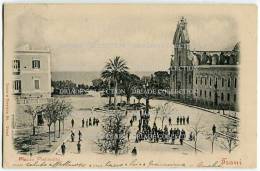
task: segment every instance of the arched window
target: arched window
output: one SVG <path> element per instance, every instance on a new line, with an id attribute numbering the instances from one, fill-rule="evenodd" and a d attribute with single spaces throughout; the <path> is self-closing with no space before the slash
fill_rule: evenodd
<path id="1" fill-rule="evenodd" d="M 229 78 L 228 81 L 228 87 L 230 87 L 231 82 L 231 78 Z"/>

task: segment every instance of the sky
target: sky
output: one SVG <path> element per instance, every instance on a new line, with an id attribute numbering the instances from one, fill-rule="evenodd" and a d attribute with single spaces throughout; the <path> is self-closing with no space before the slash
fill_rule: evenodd
<path id="1" fill-rule="evenodd" d="M 190 46 L 191 50 L 230 50 L 239 40 L 237 32 L 238 28 L 236 21 L 233 16 L 226 13 L 224 15 L 221 11 L 212 13 L 207 8 L 193 8 L 181 7 L 170 5 L 130 5 L 126 6 L 114 5 L 105 5 L 101 6 L 91 5 L 37 5 L 27 6 L 21 5 L 16 8 L 10 8 L 10 14 L 9 19 L 11 24 L 10 27 L 14 27 L 14 34 L 16 38 L 15 46 L 20 46 L 28 43 L 34 49 L 39 49 L 48 47 L 51 51 L 51 71 L 98 71 L 102 70 L 107 60 L 116 56 L 120 56 L 125 59 L 131 71 L 145 71 L 168 70 L 173 49 L 172 41 L 178 20 L 184 15 L 188 23 L 188 31 L 190 39 Z"/>

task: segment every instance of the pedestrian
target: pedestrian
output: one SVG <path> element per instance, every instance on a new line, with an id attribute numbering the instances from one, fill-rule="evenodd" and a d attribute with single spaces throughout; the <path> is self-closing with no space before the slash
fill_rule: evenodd
<path id="1" fill-rule="evenodd" d="M 178 126 L 179 124 L 179 115 L 176 120 L 177 124 Z"/>
<path id="2" fill-rule="evenodd" d="M 92 126 L 91 116 L 89 119 L 89 126 Z"/>
<path id="3" fill-rule="evenodd" d="M 175 144 L 175 140 L 176 138 L 174 133 L 171 137 L 172 139 L 172 144 Z"/>
<path id="4" fill-rule="evenodd" d="M 82 134 L 80 130 L 79 130 L 78 135 L 79 137 L 79 141 L 81 141 L 81 138 Z"/>
<path id="5" fill-rule="evenodd" d="M 131 155 L 137 155 L 137 152 L 136 147 L 134 147 L 131 153 L 133 154 Z"/>
<path id="6" fill-rule="evenodd" d="M 82 122 L 82 127 L 84 128 L 85 121 L 83 117 Z"/>
<path id="7" fill-rule="evenodd" d="M 72 129 L 74 126 L 74 119 L 72 119 L 71 121 Z"/>
<path id="8" fill-rule="evenodd" d="M 182 122 L 183 120 L 183 125 L 185 125 L 185 117 L 183 115 Z"/>
<path id="9" fill-rule="evenodd" d="M 171 117 L 169 117 L 169 125 L 173 125 L 171 123 Z"/>
<path id="10" fill-rule="evenodd" d="M 189 138 L 190 141 L 194 140 L 193 139 L 193 132 L 191 132 Z"/>
<path id="11" fill-rule="evenodd" d="M 133 124 L 133 120 L 131 118 L 130 122 L 131 128 Z"/>
<path id="12" fill-rule="evenodd" d="M 125 115 L 127 116 L 128 112 L 126 109 Z"/>
<path id="13" fill-rule="evenodd" d="M 189 115 L 186 119 L 187 124 L 189 124 Z"/>
<path id="14" fill-rule="evenodd" d="M 65 154 L 66 147 L 64 141 L 63 144 L 61 146 L 62 155 L 66 155 Z"/>
<path id="15" fill-rule="evenodd" d="M 97 119 L 96 123 L 97 127 L 99 123 L 99 119 Z"/>
<path id="16" fill-rule="evenodd" d="M 212 129 L 213 135 L 215 135 L 216 131 L 216 127 L 214 123 Z"/>
<path id="17" fill-rule="evenodd" d="M 81 151 L 81 146 L 80 141 L 78 141 L 77 146 L 78 153 L 82 152 Z"/>
<path id="18" fill-rule="evenodd" d="M 71 131 L 71 141 L 74 142 L 74 139 L 75 135 L 73 131 Z"/>
<path id="19" fill-rule="evenodd" d="M 182 117 L 180 115 L 180 125 L 182 125 Z"/>
<path id="20" fill-rule="evenodd" d="M 97 125 L 96 124 L 96 118 L 94 116 L 93 121 L 93 126 Z"/>

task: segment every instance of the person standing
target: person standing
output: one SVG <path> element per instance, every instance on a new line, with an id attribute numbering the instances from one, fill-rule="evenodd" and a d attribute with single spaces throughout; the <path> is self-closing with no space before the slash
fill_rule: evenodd
<path id="1" fill-rule="evenodd" d="M 77 150 L 79 154 L 81 151 L 81 145 L 79 140 L 77 144 Z"/>
<path id="2" fill-rule="evenodd" d="M 74 142 L 74 139 L 75 135 L 73 131 L 71 131 L 71 141 Z"/>
<path id="3" fill-rule="evenodd" d="M 176 120 L 177 124 L 178 126 L 179 124 L 179 115 Z"/>
<path id="4" fill-rule="evenodd" d="M 215 135 L 216 131 L 216 127 L 214 123 L 212 129 L 213 135 Z"/>
<path id="5" fill-rule="evenodd" d="M 85 121 L 83 117 L 82 122 L 82 127 L 84 128 Z"/>
<path id="6" fill-rule="evenodd" d="M 180 125 L 182 125 L 182 117 L 180 115 Z"/>
<path id="7" fill-rule="evenodd" d="M 189 115 L 186 119 L 187 124 L 189 124 Z"/>
<path id="8" fill-rule="evenodd" d="M 74 118 L 73 120 L 72 118 L 71 123 L 72 129 L 74 126 Z"/>
<path id="9" fill-rule="evenodd" d="M 64 141 L 63 144 L 61 146 L 62 155 L 66 155 L 65 154 L 66 147 Z"/>
<path id="10" fill-rule="evenodd" d="M 171 122 L 171 117 L 169 117 L 169 126 L 172 125 Z"/>
<path id="11" fill-rule="evenodd" d="M 81 141 L 81 138 L 82 134 L 80 130 L 79 130 L 78 135 L 79 137 L 79 141 Z"/>
<path id="12" fill-rule="evenodd" d="M 133 120 L 131 118 L 130 123 L 131 128 L 133 124 Z"/>
<path id="13" fill-rule="evenodd" d="M 131 155 L 137 155 L 137 152 L 136 147 L 134 147 L 131 153 L 133 154 Z"/>
<path id="14" fill-rule="evenodd" d="M 92 126 L 91 116 L 89 119 L 89 126 Z"/>
<path id="15" fill-rule="evenodd" d="M 183 125 L 185 125 L 185 117 L 183 115 L 182 122 L 183 120 Z"/>

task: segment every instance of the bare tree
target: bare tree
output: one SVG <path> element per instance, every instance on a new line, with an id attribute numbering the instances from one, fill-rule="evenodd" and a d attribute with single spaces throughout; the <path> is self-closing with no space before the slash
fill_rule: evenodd
<path id="1" fill-rule="evenodd" d="M 47 122 L 49 137 L 49 145 L 51 145 L 51 125 L 56 122 L 57 118 L 57 106 L 58 102 L 59 101 L 51 99 L 53 100 L 48 101 L 48 102 L 45 106 L 43 112 L 44 110 L 44 117 Z M 54 133 L 54 137 L 55 139 L 55 135 Z"/>
<path id="2" fill-rule="evenodd" d="M 72 107 L 70 103 L 69 103 L 64 100 L 60 100 L 58 104 L 58 109 L 60 109 L 56 112 L 58 112 L 58 118 L 57 116 L 58 122 L 58 126 L 59 128 L 58 133 L 58 137 L 60 137 L 61 129 L 61 121 L 63 125 L 63 133 L 64 131 L 64 121 L 67 116 L 70 115 L 71 111 L 72 111 Z"/>
<path id="3" fill-rule="evenodd" d="M 162 123 L 162 130 L 163 128 L 164 120 L 169 117 L 169 116 L 173 111 L 173 105 L 172 105 L 168 102 L 166 103 L 165 104 L 158 107 L 157 106 L 156 112 L 159 113 Z M 156 117 L 157 119 L 157 114 Z"/>
<path id="4" fill-rule="evenodd" d="M 35 136 L 35 120 L 39 112 L 41 112 L 42 108 L 41 110 L 41 106 L 37 106 L 27 105 L 25 111 L 27 113 L 32 117 L 32 124 L 33 134 L 31 135 Z"/>
<path id="5" fill-rule="evenodd" d="M 211 144 L 211 153 L 215 152 L 214 151 L 214 144 L 217 137 L 217 136 L 216 132 L 214 135 L 212 131 L 210 131 L 210 132 L 206 134 L 208 140 L 210 140 Z"/>
<path id="6" fill-rule="evenodd" d="M 102 138 L 98 139 L 97 144 L 102 152 L 111 152 L 116 154 L 124 153 L 128 151 L 128 142 L 127 135 L 129 131 L 129 126 L 124 126 L 126 125 L 125 120 L 126 116 L 118 111 L 115 112 L 111 114 L 110 114 L 104 118 L 102 128 L 103 128 L 102 133 Z"/>
<path id="7" fill-rule="evenodd" d="M 230 119 L 228 122 L 221 125 L 221 129 L 219 133 L 218 131 L 219 137 L 223 138 L 224 141 L 221 141 L 221 143 L 226 150 L 230 153 L 238 146 L 238 141 L 239 143 L 238 136 L 238 124 L 237 122 Z"/>
<path id="8" fill-rule="evenodd" d="M 202 126 L 201 125 L 201 116 L 200 114 L 199 118 L 193 126 L 191 126 L 192 131 L 193 129 L 194 135 L 194 149 L 196 154 L 197 152 L 198 149 L 197 148 L 198 138 L 200 134 L 204 131 L 204 127 Z"/>

